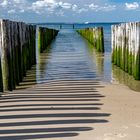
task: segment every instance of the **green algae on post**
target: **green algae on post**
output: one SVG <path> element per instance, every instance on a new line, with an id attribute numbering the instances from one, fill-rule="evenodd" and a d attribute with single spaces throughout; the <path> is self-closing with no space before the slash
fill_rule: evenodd
<path id="1" fill-rule="evenodd" d="M 98 52 L 104 52 L 104 38 L 103 27 L 97 27 L 93 28 L 89 28 L 77 30 L 77 32 L 83 36 L 85 38 L 92 44 L 93 44 L 93 45 L 96 49 Z"/>
<path id="2" fill-rule="evenodd" d="M 122 69 L 126 72 L 127 72 L 131 75 L 137 80 L 140 80 L 140 23 L 138 22 L 133 22 L 131 23 L 124 23 L 117 25 L 113 25 L 112 28 L 112 63 L 116 65 Z"/>

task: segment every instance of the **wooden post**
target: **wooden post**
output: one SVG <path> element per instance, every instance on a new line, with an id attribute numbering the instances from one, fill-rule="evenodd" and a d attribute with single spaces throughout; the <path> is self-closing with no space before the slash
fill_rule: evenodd
<path id="1" fill-rule="evenodd" d="M 60 23 L 60 29 L 62 29 L 62 25 Z"/>
<path id="2" fill-rule="evenodd" d="M 0 59 L 0 92 L 3 92 L 3 79 L 2 74 L 1 61 L 1 56 Z"/>
<path id="3" fill-rule="evenodd" d="M 75 26 L 73 23 L 73 28 L 74 30 Z"/>
<path id="4" fill-rule="evenodd" d="M 2 20 L 0 20 L 0 92 L 3 92 L 3 79 L 2 72 L 1 61 L 1 57 L 2 55 L 1 52 L 2 54 L 1 49 L 3 42 L 2 37 L 3 39 L 2 34 Z"/>
<path id="5" fill-rule="evenodd" d="M 10 29 L 10 24 L 8 20 L 2 20 L 1 23 L 1 30 L 2 38 L 1 53 L 2 70 L 3 79 L 4 89 L 5 90 L 12 90 L 13 88 L 13 79 L 12 74 L 14 73 L 11 73 L 12 69 L 12 62 L 11 47 Z"/>

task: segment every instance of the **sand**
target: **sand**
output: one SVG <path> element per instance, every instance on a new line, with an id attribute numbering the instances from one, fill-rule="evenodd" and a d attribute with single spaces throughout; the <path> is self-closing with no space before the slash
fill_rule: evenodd
<path id="1" fill-rule="evenodd" d="M 103 88 L 98 90 L 103 93 L 106 97 L 102 100 L 104 104 L 102 107 L 102 111 L 110 113 L 112 115 L 108 118 L 109 122 L 107 124 L 101 127 L 101 126 L 96 127 L 97 133 L 95 133 L 95 140 L 123 140 L 121 139 L 128 140 L 140 140 L 140 92 L 137 92 L 133 91 L 127 87 L 122 85 L 116 84 L 108 84 Z"/>
<path id="2" fill-rule="evenodd" d="M 127 87 L 117 84 L 109 84 L 93 81 L 61 81 L 53 82 L 49 84 L 38 85 L 28 89 L 15 91 L 13 93 L 5 94 L 0 101 L 0 140 L 10 140 L 34 139 L 67 140 L 140 140 L 140 93 L 131 90 Z"/>

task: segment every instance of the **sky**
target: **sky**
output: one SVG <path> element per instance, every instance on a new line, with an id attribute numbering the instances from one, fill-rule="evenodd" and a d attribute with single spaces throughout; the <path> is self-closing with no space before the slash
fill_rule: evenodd
<path id="1" fill-rule="evenodd" d="M 81 23 L 84 22 L 123 22 L 136 21 L 140 21 L 140 0 L 0 0 L 0 19 L 8 19 L 27 22 L 33 23 L 54 22 L 72 22 L 70 23 L 77 22 Z"/>

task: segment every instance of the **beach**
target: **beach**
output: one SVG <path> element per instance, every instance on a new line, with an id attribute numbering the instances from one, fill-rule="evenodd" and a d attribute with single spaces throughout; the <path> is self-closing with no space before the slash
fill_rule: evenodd
<path id="1" fill-rule="evenodd" d="M 0 139 L 3 140 L 36 139 L 69 140 L 116 140 L 139 140 L 140 123 L 139 122 L 140 115 L 139 108 L 140 108 L 139 83 L 136 86 L 129 84 L 137 82 L 130 76 L 123 74 L 126 72 L 119 71 L 111 65 L 111 50 L 109 41 L 106 40 L 105 45 L 106 54 L 97 53 L 93 46 L 72 29 L 62 29 L 49 47 L 42 53 L 37 55 L 37 64 L 27 71 L 26 75 L 16 88 L 16 90 L 3 93 L 1 96 L 0 105 Z M 129 78 L 134 80 L 129 80 L 128 76 Z"/>
<path id="2" fill-rule="evenodd" d="M 0 0 L 0 140 L 140 140 L 140 12 L 140 0 L 86 0 Z"/>
<path id="3" fill-rule="evenodd" d="M 100 93 L 101 92 L 106 96 L 103 100 L 104 104 L 102 110 L 106 112 L 108 112 L 112 115 L 109 118 L 109 123 L 105 124 L 105 126 L 100 126 L 98 130 L 101 131 L 96 133 L 100 135 L 97 138 L 97 140 L 119 140 L 123 139 L 128 140 L 139 140 L 140 136 L 139 131 L 140 133 L 140 124 L 139 117 L 140 119 L 140 114 L 139 107 L 140 109 L 140 104 L 139 99 L 140 101 L 139 92 L 136 92 L 123 85 L 117 84 L 112 84 L 110 85 L 105 85 L 105 88 L 99 89 Z M 100 132 L 103 132 L 103 134 L 100 134 Z"/>

